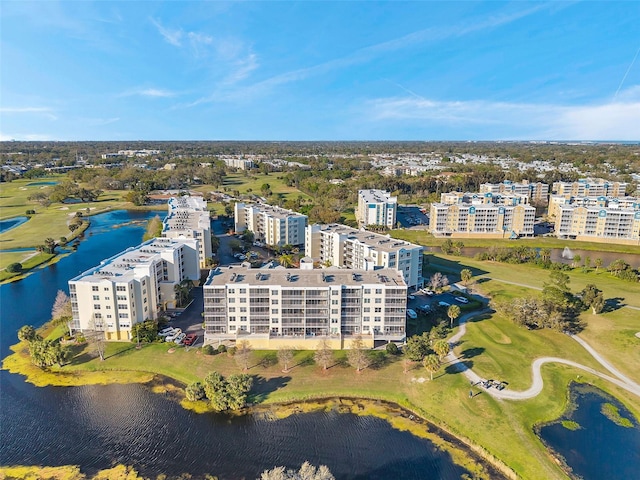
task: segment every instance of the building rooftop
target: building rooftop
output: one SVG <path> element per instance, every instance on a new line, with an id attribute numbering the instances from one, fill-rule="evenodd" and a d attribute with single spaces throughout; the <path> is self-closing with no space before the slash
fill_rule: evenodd
<path id="1" fill-rule="evenodd" d="M 363 270 L 345 269 L 334 267 L 323 269 L 306 270 L 302 269 L 288 269 L 281 267 L 253 269 L 245 267 L 230 266 L 226 267 L 219 267 L 211 271 L 205 285 L 218 285 L 233 284 L 255 286 L 263 286 L 269 288 L 277 286 L 296 288 L 315 288 L 346 285 L 347 286 L 376 285 L 384 285 L 392 287 L 406 287 L 402 273 L 392 269 L 381 269 L 370 271 Z"/>
<path id="2" fill-rule="evenodd" d="M 358 195 L 362 198 L 364 202 L 369 203 L 397 203 L 397 197 L 391 197 L 389 192 L 383 190 L 371 189 L 364 190 L 359 190 Z"/>
<path id="3" fill-rule="evenodd" d="M 360 230 L 341 224 L 327 224 L 325 225 L 315 225 L 320 231 L 328 233 L 334 233 L 346 236 L 350 241 L 356 241 L 382 251 L 387 251 L 391 252 L 396 251 L 402 248 L 406 249 L 421 248 L 417 245 L 401 240 L 392 238 L 388 236 L 379 234 L 364 230 Z"/>
<path id="4" fill-rule="evenodd" d="M 164 221 L 163 231 L 178 231 L 202 229 L 210 229 L 210 217 L 207 208 L 207 203 L 202 197 L 181 196 L 183 197 L 173 197 L 168 200 L 168 204 L 169 212 Z"/>
<path id="5" fill-rule="evenodd" d="M 259 203 L 249 204 L 244 205 L 244 208 L 251 208 L 260 212 L 263 212 L 275 218 L 281 218 L 281 219 L 293 217 L 301 217 L 306 218 L 306 215 L 299 213 L 280 207 L 267 204 Z"/>
<path id="6" fill-rule="evenodd" d="M 117 276 L 117 282 L 127 282 L 132 279 L 138 277 L 136 270 L 140 271 L 140 267 L 146 270 L 153 262 L 161 259 L 162 253 L 170 252 L 184 244 L 195 244 L 195 240 L 185 239 L 155 238 L 135 247 L 131 247 L 124 251 L 102 261 L 99 266 L 94 267 L 82 273 L 70 281 L 93 281 L 98 282 L 106 279 L 115 279 Z"/>

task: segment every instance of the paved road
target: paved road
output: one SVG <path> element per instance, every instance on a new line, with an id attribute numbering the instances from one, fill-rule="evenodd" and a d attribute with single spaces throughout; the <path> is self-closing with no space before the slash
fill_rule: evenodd
<path id="1" fill-rule="evenodd" d="M 562 363 L 583 370 L 617 385 L 635 395 L 640 397 L 640 386 L 622 374 L 611 365 L 607 361 L 582 339 L 572 334 L 572 338 L 585 348 L 593 357 L 597 361 L 614 376 L 607 375 L 592 368 L 573 361 L 556 357 L 544 357 L 536 359 L 532 364 L 532 384 L 529 389 L 522 391 L 516 391 L 505 389 L 500 391 L 493 388 L 484 389 L 488 394 L 498 399 L 523 400 L 533 398 L 541 392 L 544 384 L 540 368 L 547 363 Z M 474 384 L 485 380 L 464 364 L 464 358 L 458 359 L 452 351 L 445 357 L 448 362 L 448 366 L 451 366 L 464 374 Z M 461 317 L 459 331 L 447 341 L 454 346 L 466 333 L 466 321 L 470 318 L 492 311 L 487 309 L 482 311 L 468 314 Z"/>

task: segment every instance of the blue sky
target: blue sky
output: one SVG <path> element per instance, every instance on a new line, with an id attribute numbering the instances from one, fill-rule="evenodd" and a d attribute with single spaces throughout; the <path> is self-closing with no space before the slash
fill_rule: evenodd
<path id="1" fill-rule="evenodd" d="M 525 140 L 533 139 L 640 140 L 640 2 L 479 2 L 383 2 L 361 1 L 337 2 L 250 2 L 2 1 L 0 8 L 0 140 Z"/>

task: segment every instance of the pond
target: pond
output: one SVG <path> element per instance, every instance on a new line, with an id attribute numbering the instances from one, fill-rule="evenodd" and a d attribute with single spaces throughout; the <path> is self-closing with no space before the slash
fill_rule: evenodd
<path id="1" fill-rule="evenodd" d="M 539 427 L 539 434 L 544 443 L 553 451 L 572 469 L 574 475 L 587 480 L 608 480 L 637 478 L 640 471 L 640 426 L 635 418 L 619 401 L 594 387 L 576 384 L 572 384 L 570 391 L 573 407 L 555 422 Z M 604 415 L 607 410 L 613 412 L 618 411 L 618 419 L 615 414 Z M 623 426 L 616 423 L 628 424 Z"/>
<path id="2" fill-rule="evenodd" d="M 51 186 L 56 185 L 60 182 L 54 181 L 41 181 L 37 182 L 32 182 L 27 184 L 27 186 Z"/>
<path id="3" fill-rule="evenodd" d="M 2 447 L 0 451 L 0 464 L 53 465 L 76 464 L 89 474 L 118 462 L 134 466 L 145 476 L 154 477 L 161 473 L 174 476 L 187 472 L 198 478 L 209 472 L 226 479 L 255 478 L 265 469 L 281 465 L 293 468 L 308 460 L 317 465 L 326 464 L 339 479 L 431 478 L 456 479 L 468 472 L 453 463 L 449 454 L 436 448 L 431 442 L 394 429 L 384 420 L 334 412 L 296 414 L 282 420 L 270 420 L 259 415 L 249 415 L 235 418 L 213 414 L 199 415 L 185 410 L 171 398 L 152 393 L 148 387 L 141 385 L 118 385 L 65 388 L 54 387 L 38 388 L 24 382 L 23 377 L 0 370 L 0 424 L 2 428 Z M 146 221 L 159 213 L 115 211 L 91 217 L 91 225 L 76 252 L 20 281 L 0 286 L 2 317 L 0 324 L 0 357 L 4 358 L 16 340 L 16 331 L 24 324 L 41 325 L 49 315 L 58 288 L 67 291 L 67 280 L 123 249 L 141 242 Z"/>
<path id="4" fill-rule="evenodd" d="M 20 217 L 15 217 L 8 219 L 0 220 L 0 234 L 19 226 L 26 222 L 30 218 L 25 216 L 18 216 Z"/>

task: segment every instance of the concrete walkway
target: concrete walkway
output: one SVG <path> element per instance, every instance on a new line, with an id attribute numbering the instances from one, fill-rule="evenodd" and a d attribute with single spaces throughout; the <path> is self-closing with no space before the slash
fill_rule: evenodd
<path id="1" fill-rule="evenodd" d="M 588 351 L 595 360 L 611 373 L 613 377 L 586 366 L 573 361 L 556 357 L 544 357 L 536 359 L 532 364 L 532 375 L 533 379 L 531 387 L 523 391 L 515 391 L 507 389 L 499 390 L 487 387 L 484 391 L 493 397 L 498 399 L 521 400 L 533 398 L 541 392 L 544 384 L 541 373 L 541 367 L 547 363 L 558 363 L 568 365 L 585 371 L 613 383 L 635 395 L 640 397 L 640 386 L 621 373 L 610 364 L 588 344 L 583 340 L 575 335 L 569 335 Z M 464 364 L 464 359 L 457 358 L 452 351 L 446 357 L 447 365 L 456 369 L 462 373 L 474 384 L 485 380 Z M 481 311 L 464 315 L 459 320 L 459 331 L 447 341 L 453 346 L 466 334 L 466 321 L 471 318 L 491 312 L 491 310 L 486 309 Z"/>

